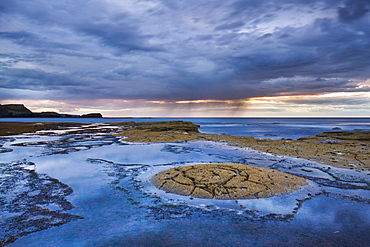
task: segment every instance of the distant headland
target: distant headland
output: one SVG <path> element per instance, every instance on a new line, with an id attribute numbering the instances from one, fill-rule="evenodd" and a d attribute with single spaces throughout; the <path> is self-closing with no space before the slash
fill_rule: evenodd
<path id="1" fill-rule="evenodd" d="M 101 113 L 90 113 L 82 115 L 61 114 L 56 112 L 33 112 L 27 108 L 22 104 L 11 104 L 1 105 L 0 103 L 0 118 L 6 118 L 19 117 L 26 118 L 24 117 L 39 118 L 101 118 L 103 117 Z"/>

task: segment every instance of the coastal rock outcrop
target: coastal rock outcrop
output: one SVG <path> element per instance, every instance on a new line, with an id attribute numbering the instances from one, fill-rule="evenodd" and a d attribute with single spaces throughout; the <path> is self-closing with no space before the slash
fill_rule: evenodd
<path id="1" fill-rule="evenodd" d="M 6 105 L 0 105 L 0 117 L 32 117 L 32 111 L 31 111 L 22 104 L 8 104 Z"/>
<path id="2" fill-rule="evenodd" d="M 124 141 L 133 142 L 146 142 L 150 143 L 165 142 L 181 142 L 194 140 L 198 138 L 199 130 L 197 129 L 201 126 L 185 121 L 166 121 L 162 122 L 123 122 L 118 124 L 125 127 L 125 132 L 118 134 L 125 137 Z"/>
<path id="3" fill-rule="evenodd" d="M 312 160 L 321 163 L 337 167 L 361 170 L 370 170 L 370 131 L 344 131 L 326 132 L 318 134 L 314 137 L 303 137 L 296 140 L 286 140 L 256 139 L 252 137 L 242 136 L 217 135 L 211 134 L 199 133 L 198 126 L 190 122 L 178 121 L 173 121 L 169 122 L 157 122 L 137 123 L 133 122 L 119 123 L 118 125 L 125 127 L 119 135 L 124 136 L 123 141 L 132 142 L 157 143 L 164 142 L 183 142 L 195 140 L 211 141 L 228 143 L 231 146 L 251 148 L 263 152 L 279 155 L 284 155 Z"/>
<path id="4" fill-rule="evenodd" d="M 297 176 L 278 171 L 273 169 L 258 167 L 236 163 L 221 163 L 217 164 L 202 164 L 172 168 L 158 173 L 151 178 L 151 183 L 160 189 L 170 193 L 201 198 L 212 199 L 253 199 L 276 196 L 292 192 L 299 189 L 302 185 L 308 185 L 305 179 Z"/>
<path id="5" fill-rule="evenodd" d="M 69 118 L 73 117 L 92 118 L 103 118 L 102 114 L 98 113 L 93 113 L 85 114 L 81 116 L 77 115 L 64 114 L 60 114 L 56 112 L 33 112 L 27 108 L 22 104 L 6 104 L 4 105 L 0 105 L 0 118 L 7 118 L 20 117 L 25 118 L 23 117 L 40 118 L 65 118 L 69 117 Z"/>
<path id="6" fill-rule="evenodd" d="M 62 115 L 58 113 L 54 112 L 43 112 L 39 113 L 32 113 L 31 117 L 38 117 L 53 118 L 58 118 L 62 117 Z"/>
<path id="7" fill-rule="evenodd" d="M 103 117 L 102 114 L 98 113 L 90 113 L 82 115 L 79 117 L 84 118 L 101 118 Z"/>

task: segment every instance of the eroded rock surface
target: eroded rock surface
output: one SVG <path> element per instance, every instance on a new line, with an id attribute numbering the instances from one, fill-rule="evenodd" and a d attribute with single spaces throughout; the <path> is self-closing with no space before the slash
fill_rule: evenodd
<path id="1" fill-rule="evenodd" d="M 44 130 L 57 130 L 64 129 L 72 127 L 78 127 L 82 126 L 82 124 L 76 123 L 46 123 L 26 122 L 0 122 L 0 136 L 5 136 L 16 135 L 26 133 L 33 133 L 37 131 Z"/>
<path id="2" fill-rule="evenodd" d="M 69 186 L 59 181 L 44 174 L 36 173 L 34 164 L 27 161 L 23 161 L 10 164 L 0 164 L 0 247 L 15 241 L 19 237 L 55 226 L 61 225 L 82 218 L 82 217 L 64 212 L 71 209 L 74 206 L 65 198 L 74 191 Z"/>
<path id="3" fill-rule="evenodd" d="M 275 196 L 291 192 L 297 190 L 302 186 L 308 184 L 305 179 L 272 169 L 257 167 L 235 163 L 221 163 L 217 164 L 203 164 L 179 167 L 174 168 L 160 172 L 152 177 L 151 183 L 158 188 L 167 192 L 182 195 L 209 199 L 213 198 L 218 199 L 248 199 L 261 198 Z"/>
<path id="4" fill-rule="evenodd" d="M 367 132 L 363 133 L 359 132 L 352 136 L 358 136 L 358 139 L 346 140 L 340 139 L 341 137 L 334 134 L 322 136 L 319 134 L 315 137 L 306 137 L 295 140 L 271 140 L 267 139 L 263 140 L 259 140 L 252 137 L 224 136 L 207 135 L 207 140 L 221 141 L 226 142 L 230 145 L 234 146 L 251 148 L 255 150 L 278 155 L 284 155 L 312 160 L 325 164 L 337 167 L 361 170 L 370 170 L 370 141 L 365 141 L 361 138 L 366 138 Z"/>
<path id="5" fill-rule="evenodd" d="M 125 141 L 134 142 L 159 143 L 160 142 L 183 142 L 195 140 L 200 140 L 220 142 L 225 142 L 232 146 L 251 148 L 260 151 L 280 155 L 284 155 L 312 160 L 329 165 L 342 168 L 347 168 L 361 170 L 370 170 L 370 131 L 357 131 L 353 132 L 343 131 L 327 132 L 319 134 L 314 137 L 304 137 L 297 140 L 285 140 L 257 139 L 252 137 L 221 135 L 199 133 L 198 128 L 200 126 L 184 121 L 171 121 L 167 122 L 154 122 L 138 123 L 132 122 L 120 123 L 121 126 L 128 128 L 119 135 L 125 136 Z"/>
<path id="6" fill-rule="evenodd" d="M 125 122 L 118 124 L 127 128 L 125 131 L 118 135 L 125 136 L 125 141 L 132 142 L 159 143 L 157 142 L 183 142 L 187 141 L 196 140 L 198 131 L 199 125 L 196 125 L 190 122 L 182 121 L 168 121 L 164 122 L 142 122 L 138 123 L 134 122 Z"/>

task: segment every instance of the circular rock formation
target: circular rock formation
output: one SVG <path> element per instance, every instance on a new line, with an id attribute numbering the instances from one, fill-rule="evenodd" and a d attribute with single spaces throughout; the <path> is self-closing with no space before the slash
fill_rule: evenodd
<path id="1" fill-rule="evenodd" d="M 288 193 L 297 190 L 302 186 L 308 184 L 305 179 L 272 169 L 257 167 L 235 163 L 220 163 L 216 164 L 203 164 L 179 167 L 174 168 L 163 171 L 156 174 L 151 178 L 151 183 L 158 188 L 167 192 L 182 195 L 209 199 L 213 198 L 218 199 L 249 199 L 269 197 Z"/>

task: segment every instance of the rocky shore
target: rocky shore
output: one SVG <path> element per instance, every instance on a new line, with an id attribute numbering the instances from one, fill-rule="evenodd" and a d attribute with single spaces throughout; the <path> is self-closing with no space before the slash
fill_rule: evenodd
<path id="1" fill-rule="evenodd" d="M 77 127 L 82 126 L 82 124 L 74 123 L 39 123 L 29 122 L 31 123 L 23 122 L 0 122 L 0 136 L 5 136 L 16 135 L 26 133 L 32 133 L 43 130 L 54 130 L 63 129 L 71 127 Z"/>
<path id="2" fill-rule="evenodd" d="M 190 122 L 180 121 L 168 121 L 166 122 L 127 122 L 108 124 L 118 126 L 122 130 L 115 134 L 121 136 L 123 141 L 128 142 L 153 143 L 178 142 L 183 142 L 199 140 L 208 141 L 222 142 L 232 146 L 245 147 L 264 152 L 269 153 L 307 159 L 332 166 L 336 167 L 360 170 L 370 170 L 370 131 L 359 131 L 353 132 L 339 131 L 327 132 L 310 137 L 304 137 L 297 140 L 282 140 L 258 139 L 251 137 L 221 135 L 205 134 L 198 131 L 199 126 Z M 0 122 L 0 136 L 3 136 L 35 132 L 41 130 L 61 129 L 71 127 L 81 126 L 84 124 L 70 123 L 34 123 L 12 122 Z"/>
<path id="3" fill-rule="evenodd" d="M 298 140 L 274 140 L 249 137 L 204 134 L 198 131 L 199 126 L 186 121 L 101 123 L 95 124 L 78 123 L 0 122 L 0 149 L 3 159 L 0 170 L 3 174 L 3 192 L 0 196 L 0 211 L 5 212 L 0 228 L 0 246 L 16 242 L 14 247 L 31 241 L 47 243 L 49 239 L 58 239 L 61 235 L 72 236 L 82 227 L 97 228 L 94 232 L 99 233 L 103 227 L 125 222 L 116 229 L 127 229 L 139 221 L 151 228 L 160 223 L 167 224 L 170 220 L 180 227 L 173 230 L 173 234 L 183 231 L 183 226 L 188 226 L 193 232 L 193 226 L 208 220 L 214 225 L 226 222 L 221 228 L 228 229 L 231 221 L 244 227 L 250 222 L 252 227 L 287 226 L 281 232 L 292 232 L 292 237 L 306 235 L 308 226 L 315 222 L 332 234 L 334 229 L 343 229 L 342 219 L 350 225 L 334 237 L 346 235 L 352 240 L 353 235 L 368 218 L 369 192 L 369 131 L 344 132 L 340 131 L 323 133 L 312 137 L 305 137 Z M 56 230 L 54 235 L 45 234 L 46 239 L 26 235 L 64 224 L 71 225 Z M 315 234 L 307 236 L 309 240 L 318 238 L 314 227 Z M 317 243 L 322 243 L 328 239 L 324 234 Z M 270 228 L 259 237 L 270 236 Z M 360 239 L 367 234 L 365 230 L 358 233 Z M 73 240 L 84 238 L 84 232 Z M 92 200 L 90 192 L 97 193 Z M 74 181 L 71 185 L 61 181 Z M 199 231 L 209 227 L 201 225 Z M 342 243 L 340 238 L 334 245 Z M 294 242 L 294 247 L 302 242 Z M 18 134 L 35 133 L 17 136 Z M 161 143 L 152 145 L 147 143 Z"/>
<path id="4" fill-rule="evenodd" d="M 182 142 L 196 140 L 201 140 L 221 142 L 225 142 L 232 146 L 245 147 L 268 153 L 279 155 L 284 155 L 312 160 L 325 164 L 337 167 L 361 170 L 370 170 L 370 131 L 361 131 L 351 132 L 341 131 L 327 132 L 311 137 L 304 137 L 297 140 L 283 140 L 257 139 L 250 137 L 205 134 L 198 131 L 199 126 L 189 122 L 177 121 L 169 122 L 141 123 L 129 122 L 131 123 L 119 123 L 127 129 L 118 135 L 124 136 L 124 141 L 153 143 L 160 142 Z"/>
<path id="5" fill-rule="evenodd" d="M 22 104 L 8 104 L 4 105 L 0 105 L 0 118 L 15 118 L 19 117 L 24 118 L 30 117 L 31 118 L 72 118 L 76 117 L 89 118 L 103 118 L 102 114 L 98 113 L 90 113 L 82 115 L 61 114 L 56 112 L 44 112 L 36 113 L 38 112 L 33 112 L 27 108 Z"/>

